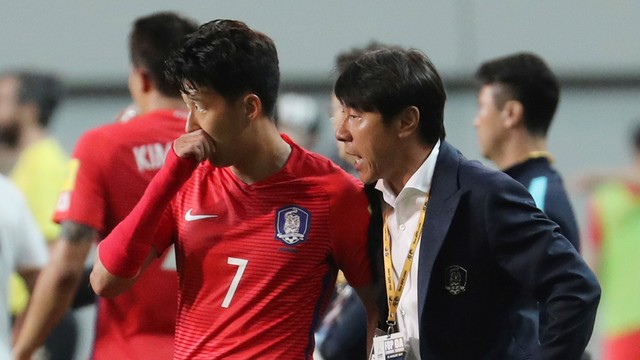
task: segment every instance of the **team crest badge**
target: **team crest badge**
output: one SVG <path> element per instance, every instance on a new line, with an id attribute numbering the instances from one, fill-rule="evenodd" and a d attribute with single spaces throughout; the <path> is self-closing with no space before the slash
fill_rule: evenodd
<path id="1" fill-rule="evenodd" d="M 275 237 L 288 245 L 293 245 L 306 239 L 310 223 L 310 214 L 304 209 L 297 206 L 288 206 L 278 210 L 276 214 L 276 233 Z"/>
<path id="2" fill-rule="evenodd" d="M 449 291 L 453 295 L 458 295 L 466 290 L 467 276 L 467 270 L 457 265 L 447 267 L 445 275 L 445 289 Z"/>

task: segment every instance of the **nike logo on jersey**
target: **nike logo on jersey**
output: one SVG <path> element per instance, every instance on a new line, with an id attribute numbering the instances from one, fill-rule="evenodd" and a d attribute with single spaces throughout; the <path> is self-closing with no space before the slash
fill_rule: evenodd
<path id="1" fill-rule="evenodd" d="M 215 218 L 219 216 L 217 215 L 210 214 L 194 215 L 192 213 L 192 208 L 186 212 L 186 213 L 184 217 L 185 220 L 189 222 L 192 221 L 200 220 L 208 218 Z"/>

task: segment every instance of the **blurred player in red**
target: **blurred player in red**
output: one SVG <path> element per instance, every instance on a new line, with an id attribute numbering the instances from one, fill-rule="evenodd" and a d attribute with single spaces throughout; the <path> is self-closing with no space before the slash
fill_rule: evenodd
<path id="1" fill-rule="evenodd" d="M 314 332 L 333 290 L 338 269 L 342 269 L 347 279 L 363 298 L 366 305 L 372 304 L 370 296 L 371 269 L 366 254 L 366 240 L 369 214 L 362 184 L 327 159 L 302 148 L 278 132 L 273 117 L 279 84 L 277 49 L 270 38 L 238 21 L 216 20 L 201 26 L 167 62 L 167 76 L 182 85 L 183 97 L 190 111 L 185 134 L 175 141 L 164 165 L 132 212 L 98 247 L 98 257 L 91 276 L 92 287 L 102 296 L 115 296 L 146 275 L 140 271 L 145 262 L 175 244 L 180 288 L 176 334 L 175 359 L 311 359 L 314 348 Z M 372 316 L 370 324 L 375 328 L 375 320 Z"/>
<path id="2" fill-rule="evenodd" d="M 132 67 L 129 78 L 129 89 L 140 114 L 127 122 L 110 124 L 87 132 L 78 141 L 71 160 L 69 180 L 59 198 L 55 220 L 62 224 L 61 244 L 52 255 L 52 259 L 38 279 L 32 302 L 15 349 L 17 359 L 28 359 L 68 307 L 79 284 L 84 264 L 94 241 L 103 238 L 130 212 L 142 195 L 149 182 L 161 166 L 173 140 L 183 133 L 188 112 L 184 106 L 178 87 L 169 83 L 164 76 L 164 63 L 171 51 L 185 35 L 198 29 L 195 22 L 172 13 L 158 13 L 135 20 L 130 37 L 130 54 Z M 132 287 L 126 294 L 114 299 L 99 299 L 96 336 L 92 359 L 172 359 L 177 303 L 177 279 L 175 271 L 175 258 L 171 248 L 166 251 L 160 259 L 149 266 L 140 283 Z"/>

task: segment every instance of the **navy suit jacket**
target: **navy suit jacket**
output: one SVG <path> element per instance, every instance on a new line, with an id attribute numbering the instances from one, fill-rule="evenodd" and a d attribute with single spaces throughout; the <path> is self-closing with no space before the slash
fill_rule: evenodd
<path id="1" fill-rule="evenodd" d="M 418 296 L 420 328 L 420 353 L 423 360 L 453 359 L 521 359 L 568 360 L 580 358 L 591 336 L 600 295 L 600 288 L 595 276 L 567 239 L 560 234 L 558 226 L 536 207 L 527 189 L 504 173 L 490 169 L 475 161 L 469 161 L 451 145 L 442 140 L 434 172 L 419 253 Z M 382 198 L 378 191 L 368 186 L 372 210 L 370 251 L 378 292 L 377 297 L 381 320 L 380 327 L 386 330 L 387 306 L 383 275 L 382 244 Z M 544 305 L 551 319 L 540 340 L 536 326 L 517 311 L 524 308 L 537 309 L 536 300 Z"/>

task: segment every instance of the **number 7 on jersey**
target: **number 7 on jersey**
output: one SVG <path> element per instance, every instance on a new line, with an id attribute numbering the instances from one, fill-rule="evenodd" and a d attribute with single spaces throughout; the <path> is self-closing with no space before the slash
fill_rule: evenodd
<path id="1" fill-rule="evenodd" d="M 229 289 L 221 306 L 224 308 L 228 308 L 232 299 L 234 295 L 248 263 L 248 260 L 244 259 L 229 257 L 227 262 L 228 264 L 238 266 L 237 271 L 230 285 Z"/>

